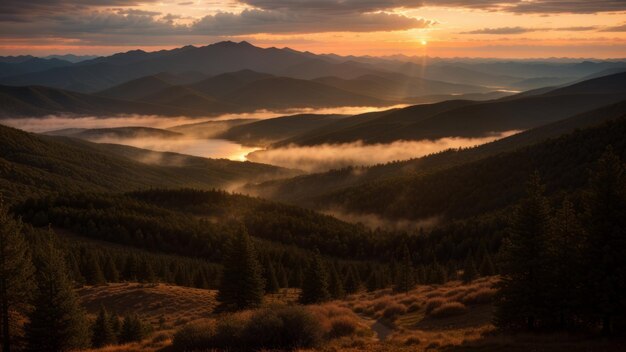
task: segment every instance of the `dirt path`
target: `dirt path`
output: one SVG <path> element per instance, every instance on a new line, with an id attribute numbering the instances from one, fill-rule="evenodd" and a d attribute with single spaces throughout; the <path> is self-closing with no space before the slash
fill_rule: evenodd
<path id="1" fill-rule="evenodd" d="M 375 320 L 366 316 L 360 315 L 359 316 L 370 328 L 375 334 L 377 339 L 380 341 L 384 341 L 389 335 L 393 333 L 393 329 L 392 329 L 383 323 L 379 320 Z"/>

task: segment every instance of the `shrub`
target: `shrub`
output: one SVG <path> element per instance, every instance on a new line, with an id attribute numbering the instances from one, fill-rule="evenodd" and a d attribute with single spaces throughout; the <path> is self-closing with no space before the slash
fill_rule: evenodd
<path id="1" fill-rule="evenodd" d="M 421 307 L 420 303 L 416 302 L 413 303 L 407 307 L 407 312 L 414 312 L 418 311 Z"/>
<path id="2" fill-rule="evenodd" d="M 290 350 L 302 348 L 314 348 L 321 344 L 323 337 L 323 331 L 320 324 L 308 310 L 302 307 L 282 307 L 276 308 L 259 310 L 250 315 L 237 314 L 223 317 L 215 324 L 193 324 L 185 326 L 174 335 L 173 348 L 178 351 L 192 351 L 217 349 L 234 350 L 258 350 L 262 349 L 277 350 Z"/>
<path id="3" fill-rule="evenodd" d="M 406 307 L 403 305 L 395 303 L 392 303 L 385 309 L 383 313 L 383 317 L 390 320 L 395 320 L 395 319 L 398 315 L 406 313 Z"/>
<path id="4" fill-rule="evenodd" d="M 446 300 L 442 298 L 433 298 L 435 299 L 431 299 L 426 302 L 426 314 L 430 314 L 433 310 L 439 307 L 443 304 L 446 303 Z"/>
<path id="5" fill-rule="evenodd" d="M 490 303 L 494 300 L 497 290 L 490 288 L 484 288 L 477 291 L 468 294 L 462 298 L 462 302 L 468 305 L 475 305 L 486 304 Z"/>
<path id="6" fill-rule="evenodd" d="M 434 309 L 429 315 L 435 318 L 442 318 L 454 316 L 464 314 L 467 310 L 466 306 L 459 302 L 448 302 L 443 304 L 439 307 Z"/>
<path id="7" fill-rule="evenodd" d="M 206 349 L 213 344 L 215 332 L 215 325 L 208 323 L 203 323 L 201 324 L 193 324 L 185 325 L 174 334 L 173 345 L 176 351 L 190 351 Z"/>
<path id="8" fill-rule="evenodd" d="M 352 318 L 345 316 L 340 317 L 336 317 L 332 319 L 331 324 L 329 335 L 330 338 L 336 338 L 353 335 L 357 328 L 357 323 Z"/>

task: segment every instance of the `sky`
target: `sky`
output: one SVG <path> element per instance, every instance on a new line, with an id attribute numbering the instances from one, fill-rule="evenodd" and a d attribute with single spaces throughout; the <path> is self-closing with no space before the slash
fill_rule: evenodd
<path id="1" fill-rule="evenodd" d="M 151 51 L 191 45 L 205 45 L 223 40 L 248 41 L 260 47 L 287 47 L 319 53 L 384 56 L 398 54 L 413 56 L 448 57 L 538 58 L 560 57 L 581 58 L 626 58 L 626 0 L 327 0 L 1 0 L 0 8 L 0 55 L 38 55 L 61 54 L 104 55 L 136 49 Z"/>

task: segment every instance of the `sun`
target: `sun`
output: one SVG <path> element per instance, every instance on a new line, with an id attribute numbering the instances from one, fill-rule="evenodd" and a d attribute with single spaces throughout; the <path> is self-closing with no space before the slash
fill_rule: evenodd
<path id="1" fill-rule="evenodd" d="M 423 45 L 424 46 L 428 44 L 429 43 L 425 40 L 423 38 L 420 42 L 422 46 Z"/>

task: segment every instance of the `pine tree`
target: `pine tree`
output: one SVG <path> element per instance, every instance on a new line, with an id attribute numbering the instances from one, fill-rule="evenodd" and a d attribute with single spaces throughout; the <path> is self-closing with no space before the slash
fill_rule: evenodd
<path id="1" fill-rule="evenodd" d="M 265 271 L 266 292 L 269 293 L 276 293 L 278 292 L 280 287 L 279 286 L 278 280 L 272 264 L 271 261 L 267 261 L 267 263 Z"/>
<path id="2" fill-rule="evenodd" d="M 491 276 L 496 274 L 495 265 L 494 267 L 493 261 L 489 253 L 485 253 L 483 256 L 482 262 L 481 262 L 479 270 L 481 276 Z"/>
<path id="3" fill-rule="evenodd" d="M 126 316 L 123 321 L 120 334 L 119 341 L 123 344 L 132 342 L 141 341 L 144 337 L 144 330 L 143 325 L 137 316 L 133 315 L 134 316 Z"/>
<path id="4" fill-rule="evenodd" d="M 152 267 L 152 266 L 146 258 L 144 258 L 141 262 L 141 263 L 138 274 L 138 278 L 140 282 L 145 283 L 152 283 L 157 281 L 156 276 Z"/>
<path id="5" fill-rule="evenodd" d="M 94 255 L 88 255 L 86 262 L 85 275 L 86 283 L 89 285 L 103 285 L 106 281 L 104 275 L 97 259 Z"/>
<path id="6" fill-rule="evenodd" d="M 332 298 L 336 299 L 340 299 L 344 297 L 346 293 L 341 279 L 338 273 L 335 265 L 330 265 L 329 276 L 329 292 Z"/>
<path id="7" fill-rule="evenodd" d="M 462 279 L 464 283 L 468 283 L 474 280 L 478 276 L 478 272 L 472 255 L 470 251 L 467 257 L 465 263 L 462 276 Z"/>
<path id="8" fill-rule="evenodd" d="M 501 270 L 503 275 L 500 284 L 500 299 L 498 303 L 496 320 L 498 325 L 504 327 L 527 327 L 530 331 L 537 326 L 537 322 L 548 315 L 546 303 L 549 265 L 547 251 L 550 219 L 550 210 L 543 193 L 543 187 L 539 177 L 536 172 L 531 178 L 527 186 L 527 195 L 522 201 L 513 218 L 510 233 L 504 244 Z"/>
<path id="9" fill-rule="evenodd" d="M 548 251 L 550 262 L 550 275 L 549 282 L 551 283 L 548 294 L 549 304 L 557 311 L 558 327 L 565 328 L 573 322 L 584 303 L 581 299 L 582 295 L 582 287 L 587 285 L 584 280 L 588 279 L 582 273 L 586 271 L 583 262 L 583 248 L 585 236 L 582 226 L 579 221 L 573 205 L 567 198 L 558 210 L 551 223 Z"/>
<path id="10" fill-rule="evenodd" d="M 328 290 L 328 277 L 326 269 L 320 254 L 318 250 L 315 250 L 313 257 L 305 273 L 300 298 L 300 302 L 303 304 L 310 304 L 323 302 L 330 300 L 330 294 Z"/>
<path id="11" fill-rule="evenodd" d="M 116 266 L 110 255 L 105 258 L 106 259 L 103 271 L 105 278 L 107 282 L 115 283 L 120 281 L 119 275 L 119 271 L 118 271 Z"/>
<path id="12" fill-rule="evenodd" d="M 396 281 L 394 287 L 394 291 L 399 292 L 408 293 L 415 285 L 413 269 L 413 265 L 411 257 L 408 246 L 405 244 L 402 251 L 402 260 L 399 266 L 399 272 L 396 278 Z"/>
<path id="13" fill-rule="evenodd" d="M 115 332 L 111 323 L 111 319 L 104 306 L 101 306 L 99 313 L 92 327 L 92 347 L 98 348 L 109 345 L 115 344 L 116 340 L 116 336 Z"/>
<path id="14" fill-rule="evenodd" d="M 277 271 L 277 277 L 279 281 L 279 286 L 282 288 L 288 288 L 289 286 L 288 276 L 282 264 L 279 263 Z"/>
<path id="15" fill-rule="evenodd" d="M 245 229 L 242 229 L 236 237 L 231 240 L 225 254 L 223 265 L 224 266 L 222 278 L 217 298 L 222 304 L 221 309 L 230 310 L 240 310 L 259 307 L 262 304 L 264 292 L 264 284 L 259 263 L 251 240 Z"/>
<path id="16" fill-rule="evenodd" d="M 614 317 L 626 315 L 626 182 L 626 171 L 618 156 L 609 147 L 599 160 L 591 177 L 586 199 L 586 212 L 585 227 L 588 234 L 586 249 L 587 257 L 586 266 L 589 270 L 587 279 L 589 290 L 587 303 L 593 310 L 592 317 L 597 317 L 601 323 L 603 334 L 612 334 Z"/>
<path id="17" fill-rule="evenodd" d="M 356 273 L 353 267 L 349 267 L 344 280 L 344 289 L 347 294 L 353 294 L 359 291 L 361 284 L 357 274 Z"/>
<path id="18" fill-rule="evenodd" d="M 26 336 L 29 350 L 41 352 L 49 351 L 54 352 L 83 348 L 89 345 L 89 336 L 85 313 L 80 304 L 77 296 L 73 289 L 66 270 L 62 252 L 53 245 L 52 232 L 47 238 L 36 258 L 37 274 L 37 288 L 34 296 L 34 309 L 30 316 L 30 320 L 26 327 Z"/>
<path id="19" fill-rule="evenodd" d="M 33 274 L 34 276 L 34 268 L 31 260 L 31 256 L 23 236 L 21 222 L 13 220 L 0 197 L 0 325 L 2 328 L 0 332 L 0 339 L 2 342 L 2 351 L 9 352 L 11 349 L 11 333 L 10 328 L 13 323 L 11 312 L 25 313 L 34 285 Z"/>

